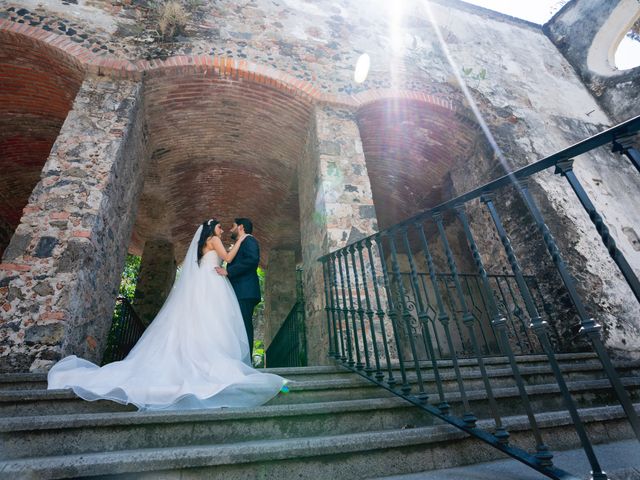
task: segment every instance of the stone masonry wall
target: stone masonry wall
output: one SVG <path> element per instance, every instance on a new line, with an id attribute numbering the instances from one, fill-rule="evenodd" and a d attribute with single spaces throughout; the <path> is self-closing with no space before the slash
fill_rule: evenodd
<path id="1" fill-rule="evenodd" d="M 620 71 L 614 66 L 613 56 L 618 42 L 629 30 L 640 13 L 640 6 L 636 0 L 624 0 L 612 2 L 604 2 L 597 0 L 582 0 L 575 2 L 570 2 L 551 20 L 544 27 L 544 31 L 570 63 L 603 108 L 615 122 L 621 122 L 640 114 L 640 67 Z"/>
<path id="2" fill-rule="evenodd" d="M 100 361 L 111 319 L 119 279 L 135 215 L 135 208 L 142 178 L 142 166 L 145 158 L 143 125 L 141 121 L 140 85 L 132 82 L 88 77 L 83 84 L 43 170 L 42 178 L 32 194 L 19 226 L 0 264 L 0 288 L 3 304 L 0 314 L 0 371 L 24 370 L 43 371 L 62 356 L 75 354 L 96 362 Z"/>
<path id="3" fill-rule="evenodd" d="M 307 343 L 309 364 L 322 364 L 327 362 L 328 340 L 324 307 L 323 275 L 321 265 L 317 260 L 320 256 L 377 232 L 377 224 L 371 189 L 358 128 L 352 112 L 327 106 L 318 106 L 314 112 L 314 119 L 307 145 L 307 150 L 299 170 L 303 263 L 307 326 Z"/>
<path id="4" fill-rule="evenodd" d="M 272 250 L 269 257 L 269 264 L 266 270 L 264 300 L 265 298 L 264 319 L 264 347 L 268 348 L 296 302 L 296 265 L 295 250 Z"/>
<path id="5" fill-rule="evenodd" d="M 316 106 L 316 139 L 301 153 L 298 173 L 303 256 L 309 309 L 322 308 L 322 292 L 309 289 L 310 283 L 322 280 L 306 268 L 315 268 L 316 257 L 374 229 L 375 215 L 369 192 L 360 191 L 357 183 L 368 175 L 362 170 L 351 180 L 352 169 L 360 165 L 340 150 L 347 147 L 360 159 L 357 149 L 359 134 L 346 119 L 367 104 L 381 98 L 407 98 L 430 95 L 457 108 L 474 101 L 495 143 L 494 166 L 468 182 L 473 185 L 499 174 L 498 162 L 508 171 L 532 162 L 610 126 L 614 117 L 594 96 L 598 91 L 586 86 L 574 63 L 561 54 L 540 27 L 454 0 L 405 1 L 405 13 L 396 24 L 390 6 L 396 2 L 372 1 L 365 10 L 358 1 L 346 3 L 330 0 L 307 2 L 257 0 L 244 6 L 229 0 L 194 5 L 184 34 L 166 41 L 151 36 L 158 19 L 152 8 L 115 7 L 109 2 L 92 2 L 78 18 L 76 6 L 26 0 L 19 6 L 4 0 L 0 32 L 20 22 L 20 34 L 28 35 L 45 32 L 41 38 L 86 61 L 91 72 L 136 79 L 151 69 L 228 76 L 246 86 L 258 81 L 303 96 Z M 534 191 L 553 232 L 594 313 L 607 327 L 607 344 L 611 349 L 632 354 L 640 349 L 639 308 L 618 276 L 591 224 L 563 179 L 546 172 L 537 178 Z M 602 150 L 577 160 L 576 172 L 610 226 L 618 244 L 635 269 L 640 269 L 640 251 L 637 246 L 639 213 L 626 207 L 640 188 L 640 179 L 625 161 Z M 578 32 L 587 23 L 598 24 L 602 13 L 594 0 L 574 0 L 560 18 L 570 32 Z M 353 80 L 353 68 L 358 55 L 367 52 L 373 65 L 366 81 L 358 85 Z M 74 33 L 44 30 L 48 17 L 65 20 L 74 17 Z M 616 104 L 636 104 L 637 86 L 633 80 L 627 90 L 615 88 Z M 81 41 L 98 39 L 105 48 L 69 45 L 80 28 L 88 36 Z M 38 11 L 45 19 L 28 27 L 16 6 Z M 470 97 L 461 101 L 458 74 L 469 88 Z M 323 138 L 323 123 L 346 126 L 345 130 L 329 128 Z M 209 135 L 217 135 L 224 122 L 210 125 Z M 520 230 L 523 240 L 532 234 L 524 224 Z M 627 5 L 630 0 L 617 0 L 606 5 Z M 246 178 L 254 178 L 260 170 L 246 171 Z M 343 183 L 357 189 L 347 192 L 340 190 Z M 526 255 L 527 242 L 516 242 Z M 238 134 L 235 130 L 227 132 L 226 141 Z M 25 236 L 18 231 L 17 247 Z M 189 98 L 198 110 L 198 99 Z M 565 38 L 572 44 L 574 33 Z M 377 203 L 394 201 L 392 196 Z M 611 85 L 601 84 L 605 92 Z"/>

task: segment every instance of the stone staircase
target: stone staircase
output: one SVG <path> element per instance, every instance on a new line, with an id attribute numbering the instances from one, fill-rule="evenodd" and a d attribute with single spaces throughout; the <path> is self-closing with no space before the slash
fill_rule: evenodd
<path id="1" fill-rule="evenodd" d="M 136 412 L 133 408 L 106 401 L 86 402 L 75 397 L 71 391 L 46 391 L 46 376 L 39 374 L 0 374 L 0 479 L 30 478 L 38 479 L 98 476 L 127 478 L 298 479 L 349 479 L 375 477 L 453 467 L 501 458 L 502 454 L 446 424 L 353 373 L 334 367 L 268 369 L 290 379 L 290 390 L 260 408 L 173 412 Z M 618 406 L 594 354 L 559 354 L 563 371 L 594 444 L 633 437 L 622 408 Z M 535 355 L 518 358 L 535 410 L 546 441 L 554 451 L 580 446 L 568 414 L 564 411 L 558 389 L 544 356 Z M 506 358 L 494 357 L 485 359 L 497 401 L 514 443 L 532 450 L 533 441 Z M 491 430 L 486 398 L 475 360 L 460 360 L 472 410 L 481 419 L 477 426 Z M 633 401 L 640 410 L 640 361 L 616 364 Z M 439 362 L 453 413 L 459 413 L 461 406 L 450 361 Z M 426 363 L 422 373 L 431 384 L 433 377 Z M 571 471 L 571 465 L 556 465 Z M 433 392 L 430 401 L 438 401 Z"/>

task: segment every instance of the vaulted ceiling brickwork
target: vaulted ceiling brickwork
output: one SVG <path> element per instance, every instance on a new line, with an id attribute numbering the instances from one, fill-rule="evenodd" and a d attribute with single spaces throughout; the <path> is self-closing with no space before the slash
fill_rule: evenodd
<path id="1" fill-rule="evenodd" d="M 5 31 L 0 31 L 0 223 L 13 232 L 19 222 L 23 208 L 40 177 L 40 173 L 52 146 L 69 111 L 84 76 L 83 69 L 75 59 L 44 43 L 22 36 L 17 36 Z M 0 256 L 7 242 L 0 242 Z"/>
<path id="2" fill-rule="evenodd" d="M 242 79 L 222 78 L 202 72 L 176 76 L 166 72 L 158 72 L 145 79 L 145 104 L 151 158 L 148 166 L 132 248 L 139 248 L 145 238 L 164 237 L 177 244 L 176 253 L 180 260 L 198 224 L 207 218 L 218 217 L 227 231 L 236 216 L 246 216 L 254 220 L 256 236 L 261 240 L 264 261 L 273 247 L 299 250 L 300 236 L 297 179 L 297 165 L 304 148 L 309 126 L 310 106 L 307 99 L 294 96 L 273 86 L 254 83 Z"/>
<path id="3" fill-rule="evenodd" d="M 469 156 L 479 134 L 479 127 L 472 121 L 454 110 L 437 104 L 398 99 L 374 101 L 358 111 L 358 122 L 380 228 L 385 228 L 446 200 L 446 187 L 447 175 L 454 163 Z"/>

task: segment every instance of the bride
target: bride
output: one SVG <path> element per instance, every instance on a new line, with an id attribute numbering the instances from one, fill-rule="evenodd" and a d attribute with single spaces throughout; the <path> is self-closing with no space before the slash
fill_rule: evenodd
<path id="1" fill-rule="evenodd" d="M 244 237 L 240 238 L 229 252 L 225 250 L 220 237 L 223 231 L 219 222 L 212 218 L 201 225 L 194 236 L 184 260 L 182 270 L 161 310 L 125 359 L 101 367 L 73 355 L 63 359 L 53 366 L 48 375 L 48 389 L 70 388 L 80 397 L 86 400 L 106 399 L 125 404 L 130 403 L 143 410 L 217 408 L 222 407 L 251 407 L 261 405 L 276 395 L 288 380 L 273 374 L 261 373 L 251 367 L 248 341 L 238 302 L 228 279 L 216 273 L 214 268 L 233 259 Z"/>

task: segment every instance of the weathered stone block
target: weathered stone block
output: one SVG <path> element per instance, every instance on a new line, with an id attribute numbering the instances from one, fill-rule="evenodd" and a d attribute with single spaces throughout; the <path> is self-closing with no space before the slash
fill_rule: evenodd
<path id="1" fill-rule="evenodd" d="M 34 255 L 35 257 L 44 258 L 51 257 L 54 249 L 58 244 L 57 238 L 45 236 L 46 237 L 41 237 L 35 250 Z"/>
<path id="2" fill-rule="evenodd" d="M 60 273 L 67 273 L 82 268 L 88 263 L 90 256 L 95 250 L 95 248 L 89 240 L 85 238 L 71 238 L 68 242 L 65 250 L 58 262 L 58 266 L 57 271 Z"/>
<path id="3" fill-rule="evenodd" d="M 42 344 L 52 345 L 59 344 L 63 338 L 64 334 L 64 325 L 61 323 L 54 323 L 56 324 L 38 325 L 30 327 L 25 330 L 25 335 L 24 340 L 27 345 Z"/>
<path id="4" fill-rule="evenodd" d="M 33 289 L 34 292 L 43 297 L 53 295 L 54 291 L 54 290 L 51 286 L 51 285 L 45 282 L 39 282 Z"/>
<path id="5" fill-rule="evenodd" d="M 7 248 L 4 253 L 3 258 L 6 261 L 11 261 L 24 254 L 29 245 L 31 241 L 31 236 L 27 234 L 14 234 Z"/>

